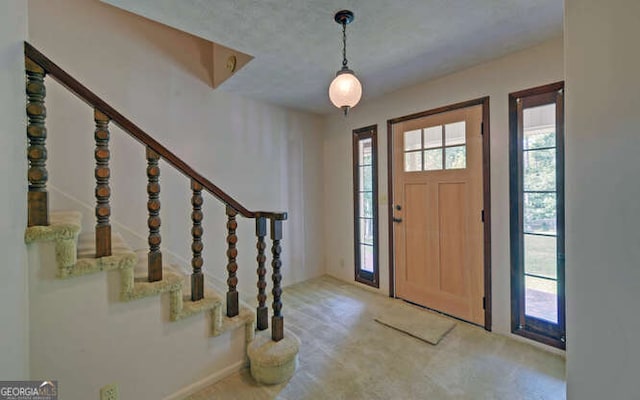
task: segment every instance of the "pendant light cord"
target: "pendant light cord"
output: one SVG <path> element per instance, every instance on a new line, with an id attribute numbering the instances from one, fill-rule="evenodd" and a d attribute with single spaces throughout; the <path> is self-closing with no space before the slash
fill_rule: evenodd
<path id="1" fill-rule="evenodd" d="M 343 27 L 343 59 L 342 66 L 343 64 L 343 69 L 346 69 L 347 67 L 346 48 L 346 22 L 343 21 L 342 25 Z"/>

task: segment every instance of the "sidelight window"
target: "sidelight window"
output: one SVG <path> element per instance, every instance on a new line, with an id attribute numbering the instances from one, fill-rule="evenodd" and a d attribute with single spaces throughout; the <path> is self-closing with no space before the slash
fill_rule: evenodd
<path id="1" fill-rule="evenodd" d="M 364 127 L 353 131 L 353 163 L 354 185 L 354 232 L 355 254 L 355 280 L 376 287 L 379 287 L 378 275 L 378 240 L 377 229 L 378 225 L 377 194 L 377 126 Z"/>
<path id="2" fill-rule="evenodd" d="M 511 94 L 510 103 L 511 225 L 512 283 L 512 331 L 517 334 L 561 348 L 565 348 L 564 247 L 564 203 L 563 84 L 559 83 Z"/>

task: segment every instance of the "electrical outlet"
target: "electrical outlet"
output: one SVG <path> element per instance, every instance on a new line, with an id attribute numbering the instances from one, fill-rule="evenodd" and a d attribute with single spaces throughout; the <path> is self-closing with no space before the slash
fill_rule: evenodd
<path id="1" fill-rule="evenodd" d="M 112 384 L 104 386 L 100 390 L 100 400 L 119 400 L 119 392 L 117 384 Z"/>

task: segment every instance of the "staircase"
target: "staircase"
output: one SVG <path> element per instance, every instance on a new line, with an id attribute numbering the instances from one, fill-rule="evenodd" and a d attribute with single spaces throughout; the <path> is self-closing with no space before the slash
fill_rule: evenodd
<path id="1" fill-rule="evenodd" d="M 81 233 L 81 212 L 55 212 L 51 214 L 49 226 L 36 226 L 27 228 L 25 239 L 27 244 L 42 242 L 53 242 L 55 250 L 56 278 L 67 279 L 107 271 L 118 271 L 120 275 L 119 301 L 127 302 L 168 293 L 170 300 L 170 321 L 177 321 L 202 312 L 211 313 L 211 336 L 218 336 L 228 331 L 244 326 L 246 331 L 246 341 L 253 341 L 255 328 L 255 313 L 246 306 L 241 305 L 239 313 L 231 318 L 223 314 L 224 302 L 220 296 L 211 289 L 205 288 L 204 298 L 193 302 L 185 292 L 185 288 L 189 288 L 189 277 L 181 275 L 177 267 L 170 266 L 164 271 L 162 280 L 149 282 L 144 275 L 145 260 L 140 258 L 124 241 L 120 235 L 114 234 L 112 238 L 112 255 L 97 258 L 93 233 Z"/>
<path id="2" fill-rule="evenodd" d="M 110 357 L 110 345 L 117 355 L 121 347 L 128 349 L 111 364 L 128 363 L 146 353 L 134 354 L 138 348 L 147 347 L 157 352 L 172 346 L 180 347 L 182 330 L 193 337 L 194 323 L 182 322 L 192 319 L 204 320 L 208 326 L 206 336 L 213 338 L 243 328 L 244 345 L 240 357 L 224 350 L 224 358 L 244 360 L 249 355 L 252 374 L 258 382 L 270 384 L 285 381 L 295 372 L 299 342 L 285 333 L 281 297 L 281 255 L 282 226 L 287 217 L 287 213 L 250 211 L 191 167 L 29 44 L 25 43 L 28 157 L 29 162 L 28 223 L 24 240 L 29 244 L 31 308 L 30 315 L 44 315 L 34 326 L 42 331 L 31 335 L 32 364 L 43 365 L 38 373 L 68 375 L 66 368 L 78 368 L 74 373 L 86 377 L 88 384 L 77 383 L 74 388 L 65 387 L 64 380 L 59 383 L 62 398 L 96 398 L 98 388 L 109 383 L 94 375 L 100 372 L 109 376 L 117 367 L 101 368 L 93 357 Z M 46 139 L 45 76 L 50 76 L 94 109 L 95 127 L 95 232 L 81 232 L 82 216 L 78 211 L 49 212 Z M 109 126 L 113 122 L 146 148 L 147 170 L 148 251 L 134 251 L 119 234 L 111 230 Z M 163 262 L 160 231 L 160 163 L 162 159 L 189 179 L 192 193 L 191 204 L 192 273 L 186 276 L 180 267 Z M 227 221 L 227 292 L 221 295 L 204 284 L 202 251 L 203 190 L 224 204 Z M 181 398 L 237 368 L 237 362 L 213 373 L 205 357 L 192 356 L 188 366 L 196 375 L 188 385 L 167 381 L 167 388 L 143 374 L 114 375 L 126 381 L 127 395 L 137 399 Z M 257 306 L 255 311 L 241 303 L 237 289 L 237 216 L 255 220 L 257 248 Z M 270 226 L 273 306 L 271 321 L 268 316 L 267 298 L 266 237 Z M 161 297 L 160 312 L 168 317 L 159 326 L 154 316 L 148 317 L 154 307 L 144 298 Z M 130 341 L 126 338 L 137 336 L 136 318 L 143 325 L 154 325 L 156 330 Z M 199 337 L 191 341 L 203 340 L 201 353 L 221 353 L 209 347 L 226 345 Z M 85 316 L 90 304 L 97 305 L 85 324 L 74 319 L 81 309 Z M 149 369 L 185 369 L 179 364 L 150 365 Z M 48 354 L 70 354 L 70 360 L 49 360 Z M 143 302 L 132 310 L 112 306 L 117 302 L 131 304 Z M 144 383 L 159 386 L 150 391 L 131 389 Z M 260 335 L 257 341 L 255 332 L 266 331 L 271 326 L 270 336 Z M 229 339 L 228 347 L 237 347 L 237 339 Z M 175 330 L 164 325 L 172 323 L 179 324 Z M 76 326 L 65 333 L 66 325 Z M 172 348 L 171 357 L 180 357 Z M 145 311 L 144 317 L 132 315 Z M 154 355 L 151 362 L 157 363 L 158 356 Z M 123 329 L 132 331 L 122 336 Z M 47 347 L 47 341 L 57 348 Z"/>

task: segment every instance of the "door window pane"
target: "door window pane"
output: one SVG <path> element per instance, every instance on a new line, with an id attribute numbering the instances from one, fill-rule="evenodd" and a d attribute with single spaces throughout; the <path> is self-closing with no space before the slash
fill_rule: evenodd
<path id="1" fill-rule="evenodd" d="M 448 146 L 464 144 L 466 143 L 466 122 L 464 121 L 454 123 L 445 125 L 445 145 Z"/>
<path id="2" fill-rule="evenodd" d="M 466 168 L 466 146 L 457 146 L 453 147 L 445 148 L 446 158 L 446 162 L 445 169 L 462 169 Z"/>
<path id="3" fill-rule="evenodd" d="M 429 127 L 419 130 L 408 131 L 404 132 L 404 168 L 405 172 L 427 171 L 438 171 L 444 169 L 462 169 L 466 168 L 466 121 L 460 121 L 454 123 Z M 420 153 L 414 149 L 423 149 L 424 151 Z M 418 133 L 422 133 L 422 137 L 418 138 Z"/>
<path id="4" fill-rule="evenodd" d="M 442 126 L 434 126 L 436 127 L 431 127 L 424 129 L 424 148 L 433 148 L 442 147 Z"/>
<path id="5" fill-rule="evenodd" d="M 404 154 L 404 160 L 405 172 L 409 172 L 420 171 L 422 170 L 422 154 L 421 150 L 416 152 L 409 152 Z"/>
<path id="6" fill-rule="evenodd" d="M 404 133 L 404 151 L 413 150 L 418 150 L 422 148 L 421 135 L 421 130 L 416 130 L 412 131 L 408 131 Z"/>
<path id="7" fill-rule="evenodd" d="M 428 150 L 424 151 L 425 163 L 425 170 L 429 171 L 430 170 L 440 170 L 443 168 L 442 161 L 442 149 L 435 149 L 433 150 Z"/>

